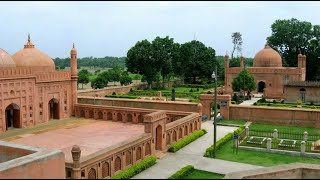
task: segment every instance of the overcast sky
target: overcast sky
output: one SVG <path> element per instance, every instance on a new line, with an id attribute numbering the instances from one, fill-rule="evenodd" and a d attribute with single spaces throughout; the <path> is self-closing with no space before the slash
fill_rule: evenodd
<path id="1" fill-rule="evenodd" d="M 0 2 L 1 9 L 0 14 L 0 47 L 12 55 L 23 47 L 27 40 L 27 34 L 31 33 L 31 39 L 38 49 L 43 51 L 53 58 L 58 57 L 68 57 L 73 41 L 78 51 L 78 57 L 126 56 L 127 51 L 138 41 L 145 39 L 152 41 L 156 36 L 164 37 L 168 35 L 174 38 L 175 42 L 184 43 L 194 39 L 194 33 L 196 39 L 215 49 L 217 55 L 224 55 L 227 50 L 230 54 L 232 47 L 231 32 L 240 32 L 243 37 L 243 55 L 247 57 L 253 57 L 257 51 L 263 48 L 267 38 L 271 33 L 271 25 L 275 20 L 295 18 L 320 25 L 320 2 L 305 1 L 263 2 L 258 1 L 236 2 L 229 1 L 213 2 L 177 2 L 172 1 L 156 2 L 139 1 L 131 2 L 118 2 L 114 1 L 98 2 L 26 2 Z"/>

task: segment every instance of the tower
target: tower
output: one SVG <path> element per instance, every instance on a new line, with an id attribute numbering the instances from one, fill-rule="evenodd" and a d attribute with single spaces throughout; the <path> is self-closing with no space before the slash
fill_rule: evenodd
<path id="1" fill-rule="evenodd" d="M 70 52 L 70 57 L 71 55 L 70 61 L 71 79 L 72 99 L 71 103 L 72 101 L 71 109 L 73 117 L 75 114 L 75 105 L 77 102 L 77 83 L 78 79 L 77 68 L 77 50 L 76 50 L 73 42 L 73 47 Z"/>
<path id="2" fill-rule="evenodd" d="M 298 61 L 298 66 L 299 68 L 303 68 L 303 54 L 302 56 L 301 51 L 299 48 Z"/>

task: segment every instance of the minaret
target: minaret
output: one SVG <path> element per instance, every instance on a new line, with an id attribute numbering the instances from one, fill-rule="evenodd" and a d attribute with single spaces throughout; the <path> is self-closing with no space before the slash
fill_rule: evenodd
<path id="1" fill-rule="evenodd" d="M 299 68 L 303 68 L 303 54 L 302 56 L 301 51 L 299 48 L 298 61 L 298 66 Z"/>
<path id="2" fill-rule="evenodd" d="M 225 87 L 227 88 L 228 87 L 227 78 L 228 73 L 226 72 L 228 72 L 229 64 L 229 57 L 227 52 L 226 51 L 225 60 Z"/>
<path id="3" fill-rule="evenodd" d="M 71 79 L 72 96 L 72 100 L 71 110 L 73 117 L 75 114 L 75 105 L 77 102 L 77 83 L 78 79 L 77 68 L 77 49 L 76 51 L 75 47 L 73 42 L 73 47 L 70 52 L 71 57 L 70 60 Z"/>
<path id="4" fill-rule="evenodd" d="M 242 54 L 241 53 L 240 62 L 240 67 L 244 68 L 244 58 Z"/>

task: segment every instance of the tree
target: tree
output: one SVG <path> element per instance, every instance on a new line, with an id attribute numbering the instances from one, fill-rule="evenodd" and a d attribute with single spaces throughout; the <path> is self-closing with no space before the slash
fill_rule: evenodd
<path id="1" fill-rule="evenodd" d="M 120 84 L 123 85 L 128 85 L 132 83 L 132 78 L 130 77 L 128 72 L 127 71 L 123 71 L 121 74 L 120 79 Z"/>
<path id="2" fill-rule="evenodd" d="M 215 65 L 217 65 L 219 70 L 219 65 L 216 60 L 215 57 L 215 50 L 210 47 L 206 47 L 203 43 L 199 41 L 193 40 L 193 41 L 182 44 L 179 49 L 180 49 L 179 57 L 174 64 L 174 71 L 177 75 L 188 78 L 192 78 L 193 79 L 193 83 L 196 83 L 196 78 L 208 78 L 210 81 L 212 72 L 214 69 Z"/>
<path id="3" fill-rule="evenodd" d="M 119 82 L 120 80 L 121 73 L 122 71 L 120 67 L 117 66 L 115 67 L 110 70 L 109 69 L 108 75 L 109 73 L 109 80 L 114 82 L 114 86 L 115 84 L 115 82 Z"/>
<path id="4" fill-rule="evenodd" d="M 88 84 L 89 82 L 90 73 L 87 69 L 83 69 L 79 71 L 78 74 L 78 83 L 82 84 L 82 90 L 83 88 L 83 84 Z"/>
<path id="5" fill-rule="evenodd" d="M 233 79 L 232 83 L 232 87 L 233 91 L 238 92 L 241 90 L 248 91 L 253 91 L 257 88 L 256 87 L 255 81 L 253 75 L 249 73 L 245 68 L 244 70 L 237 74 L 237 76 Z"/>
<path id="6" fill-rule="evenodd" d="M 172 61 L 174 61 L 174 57 L 175 44 L 173 38 L 169 38 L 169 36 L 164 37 L 166 38 L 160 38 L 158 35 L 152 42 L 152 50 L 153 56 L 156 62 L 160 69 L 160 71 L 162 78 L 162 87 L 164 87 L 165 81 L 167 79 L 169 79 L 169 75 L 171 74 L 172 70 Z"/>
<path id="7" fill-rule="evenodd" d="M 280 53 L 283 58 L 283 66 L 296 67 L 298 64 L 298 60 L 297 55 L 299 54 L 299 50 L 307 56 L 306 67 L 307 68 L 306 77 L 307 80 L 316 80 L 319 76 L 317 72 L 320 67 L 319 58 L 318 60 L 319 55 L 320 27 L 318 24 L 313 26 L 310 22 L 304 21 L 300 21 L 294 18 L 290 18 L 292 19 L 276 20 L 271 26 L 272 34 L 267 39 L 271 47 L 275 49 Z"/>
<path id="8" fill-rule="evenodd" d="M 129 49 L 125 63 L 126 63 L 127 70 L 132 73 L 137 73 L 143 75 L 143 76 L 147 82 L 150 89 L 152 83 L 155 79 L 156 74 L 159 72 L 160 68 L 157 63 L 157 61 L 153 57 L 152 48 L 152 44 L 147 40 L 141 40 L 143 41 L 138 41 L 135 45 Z"/>
<path id="9" fill-rule="evenodd" d="M 232 37 L 233 48 L 231 56 L 231 60 L 232 59 L 234 58 L 234 54 L 235 50 L 236 50 L 241 53 L 242 47 L 242 36 L 240 32 L 234 32 L 233 34 L 232 32 L 231 39 Z"/>
<path id="10" fill-rule="evenodd" d="M 92 80 L 91 85 L 92 88 L 95 89 L 101 89 L 105 87 L 105 81 L 101 76 L 97 76 L 96 78 Z"/>

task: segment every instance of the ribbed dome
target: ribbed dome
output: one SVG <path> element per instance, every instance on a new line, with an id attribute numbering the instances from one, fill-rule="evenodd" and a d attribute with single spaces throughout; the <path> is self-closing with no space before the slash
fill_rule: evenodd
<path id="1" fill-rule="evenodd" d="M 55 69 L 55 64 L 53 60 L 46 54 L 34 47 L 34 46 L 31 42 L 30 38 L 30 34 L 28 37 L 28 41 L 26 45 L 24 45 L 24 49 L 22 49 L 14 54 L 12 57 L 12 58 L 15 62 L 17 67 L 50 67 L 50 69 Z"/>
<path id="2" fill-rule="evenodd" d="M 10 55 L 4 50 L 0 48 L 0 67 L 16 67 L 16 65 L 14 61 Z"/>
<path id="3" fill-rule="evenodd" d="M 282 67 L 282 59 L 279 53 L 270 47 L 267 42 L 267 45 L 266 43 L 265 48 L 261 50 L 255 55 L 253 65 L 255 67 Z"/>

